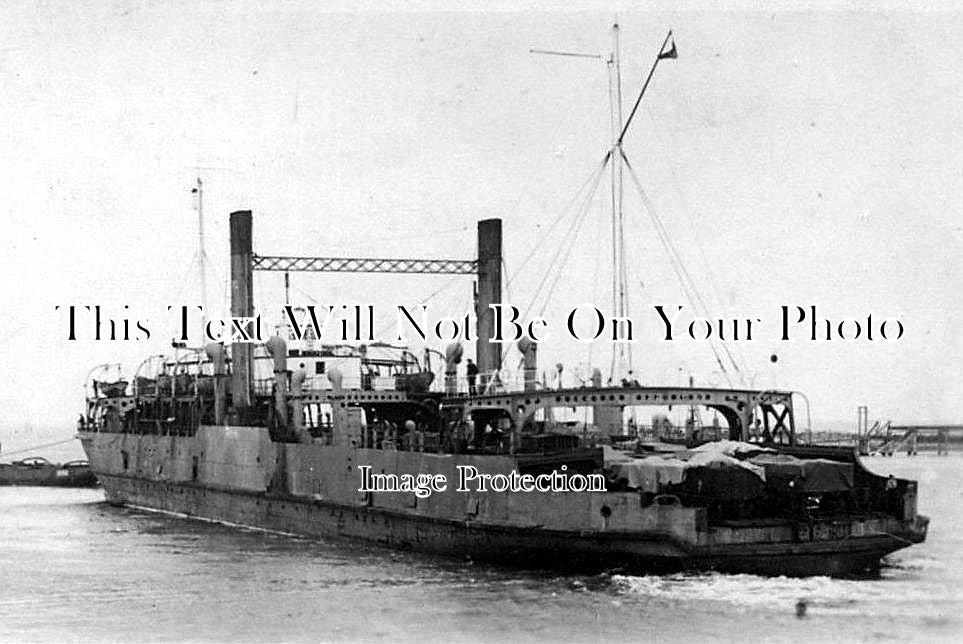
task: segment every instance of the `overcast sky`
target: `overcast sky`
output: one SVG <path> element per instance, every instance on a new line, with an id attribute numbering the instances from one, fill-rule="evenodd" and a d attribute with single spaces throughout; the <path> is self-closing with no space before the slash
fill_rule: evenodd
<path id="1" fill-rule="evenodd" d="M 134 367 L 141 356 L 163 350 L 166 326 L 155 316 L 167 305 L 198 300 L 196 217 L 189 191 L 198 175 L 205 184 L 211 306 L 223 302 L 227 264 L 227 215 L 234 209 L 254 210 L 255 251 L 264 254 L 473 258 L 475 221 L 503 217 L 510 300 L 527 309 L 564 239 L 558 230 L 547 232 L 604 155 L 609 139 L 607 69 L 601 60 L 534 56 L 531 47 L 609 55 L 615 12 L 621 26 L 625 103 L 631 103 L 667 29 L 674 29 L 679 58 L 662 62 L 624 144 L 627 154 L 712 315 L 762 318 L 753 341 L 731 348 L 746 378 L 759 387 L 782 386 L 808 393 L 816 420 L 855 419 L 855 406 L 867 403 L 872 418 L 963 423 L 963 345 L 960 328 L 963 238 L 961 166 L 963 15 L 902 7 L 881 11 L 815 10 L 642 12 L 599 3 L 580 11 L 474 12 L 392 11 L 390 4 L 355 13 L 323 13 L 311 3 L 4 3 L 0 11 L 0 215 L 2 222 L 0 416 L 13 425 L 70 423 L 82 407 L 82 381 L 93 364 L 118 361 Z M 381 307 L 417 303 L 440 289 L 431 303 L 438 316 L 464 312 L 470 302 L 471 280 L 445 277 L 294 275 L 294 303 L 370 302 Z M 604 179 L 566 262 L 554 262 L 561 276 L 544 313 L 561 333 L 565 312 L 585 301 L 609 307 L 608 181 Z M 625 216 L 632 312 L 652 326 L 654 304 L 690 306 L 633 185 L 627 179 Z M 899 342 L 779 342 L 780 305 L 815 305 L 824 318 L 901 319 L 906 333 Z M 634 349 L 635 369 L 645 383 L 726 383 L 705 342 L 656 342 L 658 327 L 649 326 Z M 151 319 L 149 342 L 67 341 L 66 318 L 53 307 L 97 303 L 116 318 Z M 258 275 L 254 297 L 271 320 L 283 296 L 279 275 Z M 585 349 L 559 340 L 542 347 L 542 364 L 588 360 Z"/>

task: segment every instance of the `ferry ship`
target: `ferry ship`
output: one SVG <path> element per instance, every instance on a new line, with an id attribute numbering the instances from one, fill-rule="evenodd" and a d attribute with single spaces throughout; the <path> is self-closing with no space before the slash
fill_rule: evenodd
<path id="1" fill-rule="evenodd" d="M 79 429 L 80 440 L 110 503 L 295 534 L 355 540 L 466 559 L 570 570 L 618 569 L 629 572 L 707 570 L 774 575 L 858 575 L 877 571 L 884 555 L 924 540 L 929 520 L 917 513 L 917 483 L 878 476 L 863 467 L 854 449 L 810 446 L 800 442 L 793 391 L 689 386 L 641 386 L 634 377 L 603 384 L 598 373 L 574 386 L 549 386 L 538 374 L 537 343 L 519 343 L 523 367 L 517 375 L 507 374 L 500 345 L 487 342 L 495 330 L 491 306 L 502 302 L 502 221 L 496 218 L 478 222 L 476 258 L 419 260 L 263 256 L 253 253 L 253 213 L 239 210 L 230 216 L 231 315 L 241 320 L 254 317 L 253 271 L 359 271 L 472 275 L 476 283 L 476 380 L 458 377 L 464 346 L 453 344 L 431 365 L 431 351 L 418 357 L 404 347 L 378 344 L 330 345 L 282 331 L 262 345 L 239 342 L 178 349 L 172 357 L 146 361 L 130 379 L 116 379 L 90 387 Z M 626 128 L 618 105 L 613 141 L 598 172 L 613 167 L 613 203 L 620 203 L 622 171 L 634 176 L 621 144 Z M 365 486 L 362 472 L 378 474 L 383 482 L 442 475 L 449 485 L 443 492 Z M 647 407 L 659 412 L 673 407 L 693 410 L 682 429 L 656 413 L 650 426 L 634 420 Z M 545 481 L 563 472 L 572 484 L 568 489 L 512 489 L 507 480 Z M 490 485 L 456 488 L 465 471 L 487 475 Z M 614 240 L 616 266 L 625 266 L 624 237 Z M 676 57 L 668 36 L 655 61 Z M 712 426 L 701 425 L 696 409 L 718 418 Z M 621 217 L 613 212 L 613 232 L 621 234 Z M 624 307 L 624 286 L 620 284 L 616 314 Z M 603 479 L 602 491 L 581 483 Z"/>
<path id="2" fill-rule="evenodd" d="M 925 539 L 928 520 L 917 514 L 917 483 L 874 475 L 862 466 L 854 449 L 805 446 L 797 440 L 793 392 L 698 387 L 602 386 L 550 389 L 537 381 L 536 352 L 530 346 L 518 388 L 500 374 L 500 347 L 486 341 L 493 333 L 489 304 L 499 300 L 501 221 L 488 219 L 478 224 L 478 380 L 474 396 L 455 374 L 460 357 L 457 345 L 446 351 L 443 380 L 403 347 L 335 347 L 274 336 L 261 346 L 212 344 L 160 362 L 152 375 L 136 374 L 127 388 L 92 386 L 78 435 L 109 502 L 302 535 L 362 539 L 387 546 L 482 560 L 571 569 L 617 568 L 644 572 L 691 569 L 790 575 L 848 575 L 877 570 L 884 555 Z M 447 490 L 424 496 L 414 491 L 373 490 L 362 487 L 361 468 L 388 475 L 443 475 L 453 485 L 463 467 L 490 475 L 599 474 L 606 478 L 606 491 Z M 626 408 L 698 406 L 724 418 L 723 440 L 703 442 L 691 426 L 681 445 L 653 440 L 638 426 L 630 433 L 623 419 Z M 231 214 L 232 313 L 239 318 L 252 317 L 252 270 L 269 260 L 252 253 L 252 214 L 243 210 Z"/>

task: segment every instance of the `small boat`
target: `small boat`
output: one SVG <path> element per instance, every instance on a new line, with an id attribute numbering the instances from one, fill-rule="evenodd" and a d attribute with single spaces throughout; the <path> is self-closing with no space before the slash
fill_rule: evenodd
<path id="1" fill-rule="evenodd" d="M 91 469 L 88 460 L 74 460 L 62 464 L 54 463 L 43 457 L 34 456 L 9 463 L 0 463 L 0 485 L 45 486 L 70 487 L 94 487 L 99 485 L 97 478 Z"/>

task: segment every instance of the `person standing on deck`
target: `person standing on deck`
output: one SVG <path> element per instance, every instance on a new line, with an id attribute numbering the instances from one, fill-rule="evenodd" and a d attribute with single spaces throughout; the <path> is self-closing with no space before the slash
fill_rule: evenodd
<path id="1" fill-rule="evenodd" d="M 895 515 L 899 515 L 899 509 L 900 495 L 898 487 L 898 483 L 894 476 L 890 474 L 887 479 L 885 486 L 885 495 L 887 507 L 887 511 Z"/>
<path id="2" fill-rule="evenodd" d="M 466 372 L 468 385 L 469 395 L 473 396 L 476 395 L 476 380 L 478 372 L 479 371 L 477 366 L 471 359 L 467 359 Z"/>

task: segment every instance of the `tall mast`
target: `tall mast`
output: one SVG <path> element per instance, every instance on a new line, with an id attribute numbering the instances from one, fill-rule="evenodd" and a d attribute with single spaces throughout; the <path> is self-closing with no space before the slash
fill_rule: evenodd
<path id="1" fill-rule="evenodd" d="M 197 197 L 198 225 L 198 260 L 200 275 L 201 299 L 201 304 L 203 308 L 201 317 L 202 323 L 202 334 L 206 325 L 207 313 L 206 259 L 203 206 L 203 184 L 201 178 L 198 176 L 196 180 L 197 184 L 195 190 Z"/>
<path id="2" fill-rule="evenodd" d="M 620 60 L 620 30 L 617 19 L 612 28 L 612 50 L 609 60 L 609 86 L 612 138 L 611 192 L 612 268 L 612 302 L 613 316 L 622 317 L 627 315 L 627 298 L 625 290 L 624 227 L 623 212 L 623 161 L 621 152 L 623 127 L 622 106 L 622 90 Z M 613 352 L 609 378 L 616 379 L 617 371 L 626 360 L 631 368 L 631 348 L 624 343 L 617 343 Z"/>
<path id="3" fill-rule="evenodd" d="M 623 173 L 628 162 L 623 150 L 623 140 L 660 60 L 677 57 L 671 29 L 667 34 L 627 118 L 623 123 L 621 70 L 620 63 L 620 31 L 617 18 L 612 27 L 612 50 L 607 61 L 609 76 L 610 123 L 612 135 L 612 144 L 603 163 L 611 162 L 611 234 L 613 269 L 612 274 L 612 305 L 613 315 L 620 318 L 627 317 L 629 312 L 628 295 L 626 291 L 627 269 L 625 250 L 623 204 Z M 616 343 L 613 350 L 610 371 L 610 380 L 616 381 L 623 366 L 632 369 L 631 345 L 626 343 Z M 582 53 L 539 49 L 529 49 L 531 53 L 573 57 L 602 59 L 602 56 Z"/>

